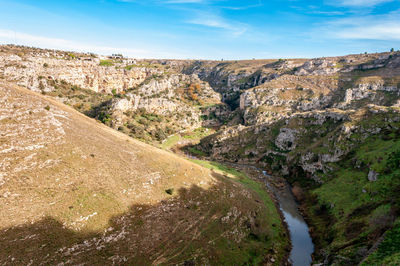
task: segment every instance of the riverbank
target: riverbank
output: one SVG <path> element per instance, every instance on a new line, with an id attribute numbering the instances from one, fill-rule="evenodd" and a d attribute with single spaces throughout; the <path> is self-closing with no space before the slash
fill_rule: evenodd
<path id="1" fill-rule="evenodd" d="M 238 167 L 238 168 L 243 170 L 251 176 L 255 177 L 259 180 L 263 182 L 268 189 L 269 193 L 273 195 L 277 204 L 277 207 L 280 211 L 283 223 L 285 224 L 289 233 L 292 246 L 289 258 L 292 265 L 310 265 L 312 262 L 312 255 L 314 251 L 314 245 L 313 240 L 310 235 L 311 231 L 308 226 L 308 222 L 304 216 L 303 208 L 302 207 L 297 200 L 299 200 L 299 193 L 293 194 L 292 191 L 297 192 L 296 189 L 293 190 L 289 183 L 283 178 L 270 175 L 267 172 L 252 165 L 245 165 L 229 163 L 229 165 Z"/>
<path id="2" fill-rule="evenodd" d="M 248 173 L 228 166 L 221 163 L 190 158 L 190 160 L 204 167 L 211 169 L 217 173 L 225 176 L 237 182 L 258 194 L 264 205 L 267 209 L 267 217 L 264 217 L 272 224 L 273 237 L 275 240 L 273 246 L 266 251 L 266 256 L 264 257 L 264 261 L 259 262 L 269 265 L 291 265 L 288 261 L 291 248 L 289 237 L 289 232 L 287 228 L 283 214 L 279 210 L 279 203 L 275 197 L 267 190 L 264 183 L 257 178 L 251 178 Z"/>
<path id="3" fill-rule="evenodd" d="M 208 161 L 204 154 L 199 154 L 196 149 L 185 146 L 189 143 L 197 142 L 192 139 L 184 144 L 176 140 L 169 145 L 169 149 L 174 152 L 187 157 L 192 161 L 207 168 L 212 169 L 216 172 L 231 178 L 244 185 L 258 194 L 265 199 L 263 203 L 273 211 L 278 212 L 279 222 L 283 227 L 290 244 L 286 245 L 284 255 L 280 261 L 284 265 L 311 265 L 312 261 L 312 255 L 314 251 L 314 245 L 311 237 L 309 228 L 300 209 L 301 209 L 292 193 L 292 190 L 288 182 L 283 178 L 269 175 L 264 171 L 252 165 L 244 165 L 227 162 L 222 162 Z"/>
<path id="4" fill-rule="evenodd" d="M 258 190 L 262 193 L 268 192 L 268 198 L 273 198 L 275 209 L 280 210 L 280 216 L 281 222 L 285 227 L 287 233 L 290 237 L 291 243 L 290 249 L 288 245 L 289 251 L 286 255 L 285 262 L 289 260 L 292 265 L 310 265 L 312 262 L 312 254 L 314 250 L 314 245 L 311 238 L 308 226 L 291 191 L 289 184 L 283 179 L 270 176 L 264 171 L 253 166 L 250 166 L 227 163 L 231 168 L 220 163 L 206 161 L 195 159 L 190 159 L 193 161 L 206 167 L 216 169 L 220 171 L 224 171 L 235 176 L 244 176 L 245 178 L 239 179 L 239 182 L 244 183 L 249 183 L 253 186 L 249 187 L 254 190 Z"/>

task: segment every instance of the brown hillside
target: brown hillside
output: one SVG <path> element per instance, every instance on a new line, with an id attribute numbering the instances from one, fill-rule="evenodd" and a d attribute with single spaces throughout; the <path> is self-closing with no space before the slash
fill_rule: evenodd
<path id="1" fill-rule="evenodd" d="M 0 83 L 0 206 L 0 264 L 52 264 L 62 262 L 69 264 L 84 263 L 92 264 L 119 263 L 137 264 L 180 263 L 188 261 L 229 263 L 232 259 L 245 262 L 252 259 L 248 250 L 258 250 L 256 256 L 266 256 L 266 247 L 271 247 L 273 242 L 282 237 L 283 230 L 272 230 L 271 224 L 281 225 L 275 211 L 262 204 L 259 196 L 238 183 L 223 177 L 173 154 L 142 143 L 109 128 L 49 98 L 7 83 Z M 275 249 L 281 251 L 279 244 Z"/>

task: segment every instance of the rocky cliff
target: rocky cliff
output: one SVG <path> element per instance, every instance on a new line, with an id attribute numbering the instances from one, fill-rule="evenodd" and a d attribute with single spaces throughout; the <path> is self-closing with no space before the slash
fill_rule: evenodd
<path id="1" fill-rule="evenodd" d="M 229 118 L 229 107 L 221 101 L 221 96 L 210 87 L 207 82 L 203 82 L 195 75 L 187 75 L 180 72 L 184 65 L 190 62 L 176 61 L 120 59 L 109 59 L 93 54 L 84 54 L 11 46 L 1 46 L 0 53 L 0 76 L 5 80 L 38 92 L 56 97 L 59 101 L 73 106 L 77 109 L 113 127 L 133 136 L 147 141 L 162 140 L 174 133 L 186 130 L 190 130 L 204 126 L 209 127 L 217 127 L 224 123 Z"/>
<path id="2" fill-rule="evenodd" d="M 236 106 L 243 117 L 241 124 L 223 128 L 215 134 L 204 138 L 197 147 L 213 159 L 261 166 L 273 173 L 285 176 L 297 188 L 302 187 L 307 194 L 296 193 L 305 205 L 305 211 L 310 219 L 318 249 L 315 255 L 316 260 L 328 265 L 335 264 L 355 264 L 369 256 L 377 256 L 388 261 L 397 261 L 391 254 L 385 257 L 385 250 L 377 251 L 373 249 L 374 244 L 384 232 L 398 226 L 399 208 L 397 192 L 400 187 L 399 177 L 400 125 L 400 53 L 386 53 L 367 55 L 353 55 L 344 57 L 315 59 L 295 64 L 280 60 L 273 64 L 265 64 L 252 73 L 241 76 L 248 67 L 239 66 L 235 70 L 242 79 L 234 81 L 230 76 L 235 72 L 228 69 L 238 63 L 234 62 L 224 67 L 228 82 L 217 89 L 228 91 L 224 94 L 236 93 Z M 253 83 L 255 73 L 259 74 L 268 72 L 274 75 Z M 210 74 L 205 80 L 214 78 Z"/>

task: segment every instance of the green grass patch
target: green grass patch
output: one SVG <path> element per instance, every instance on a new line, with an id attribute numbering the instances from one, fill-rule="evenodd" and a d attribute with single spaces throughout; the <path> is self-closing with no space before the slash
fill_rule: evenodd
<path id="1" fill-rule="evenodd" d="M 232 177 L 241 178 L 248 178 L 245 174 L 233 168 L 229 167 L 217 162 L 208 161 L 195 159 L 190 159 L 190 161 L 191 161 L 202 166 L 206 168 L 211 169 L 218 173 Z"/>
<path id="2" fill-rule="evenodd" d="M 181 139 L 180 135 L 173 135 L 169 137 L 166 140 L 161 143 L 160 148 L 167 150 L 176 145 Z"/>
<path id="3" fill-rule="evenodd" d="M 102 66 L 112 66 L 115 64 L 110 60 L 101 60 L 99 65 Z"/>
<path id="4" fill-rule="evenodd" d="M 208 155 L 204 152 L 195 148 L 196 147 L 190 147 L 187 149 L 191 154 L 196 155 L 202 157 L 204 157 Z"/>
<path id="5" fill-rule="evenodd" d="M 398 224 L 391 230 L 387 234 L 383 242 L 379 246 L 377 250 L 368 257 L 366 261 L 362 264 L 363 266 L 372 265 L 400 265 L 400 223 L 396 223 Z"/>

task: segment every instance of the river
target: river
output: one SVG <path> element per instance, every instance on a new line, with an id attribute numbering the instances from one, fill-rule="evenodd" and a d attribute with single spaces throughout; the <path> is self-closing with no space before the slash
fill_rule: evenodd
<path id="1" fill-rule="evenodd" d="M 245 165 L 233 163 L 226 163 L 227 165 L 244 170 L 246 169 L 256 171 L 264 182 L 269 191 L 273 193 L 279 204 L 279 207 L 284 217 L 290 236 L 292 247 L 289 258 L 289 262 L 294 266 L 308 266 L 312 264 L 312 254 L 314 251 L 314 245 L 310 235 L 308 226 L 299 210 L 299 206 L 292 193 L 290 185 L 286 181 L 282 180 L 277 181 L 276 178 L 270 175 L 266 172 L 252 165 Z M 198 159 L 197 157 L 185 154 L 188 157 Z M 279 182 L 279 186 L 275 185 Z"/>
<path id="2" fill-rule="evenodd" d="M 314 246 L 310 235 L 308 226 L 300 212 L 299 213 L 298 205 L 290 189 L 289 183 L 283 187 L 279 189 L 267 183 L 270 190 L 272 190 L 279 203 L 279 207 L 282 212 L 290 234 L 290 238 L 292 245 L 289 259 L 293 266 L 300 266 L 311 265 L 312 261 L 312 257 L 311 256 L 314 251 Z M 264 170 L 263 172 L 264 176 L 268 179 L 273 177 L 268 175 Z"/>
<path id="3" fill-rule="evenodd" d="M 279 207 L 284 217 L 290 236 L 292 247 L 289 258 L 290 263 L 294 266 L 308 266 L 312 264 L 312 254 L 314 251 L 314 245 L 310 235 L 308 226 L 299 210 L 299 206 L 292 193 L 290 185 L 286 181 L 282 180 L 277 181 L 276 178 L 270 175 L 266 172 L 254 166 L 249 165 L 229 164 L 238 167 L 242 169 L 245 168 L 254 170 L 262 174 L 262 179 L 269 190 L 273 193 L 279 204 Z M 279 187 L 275 184 L 280 183 Z"/>

